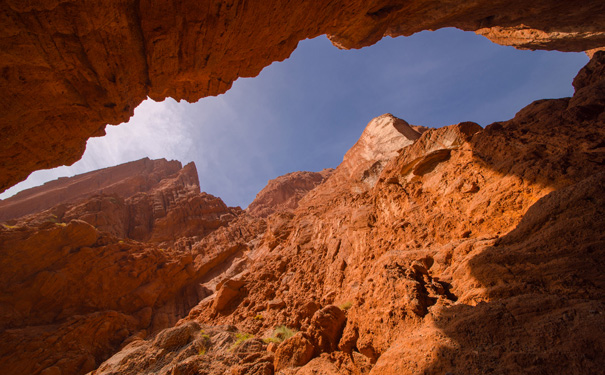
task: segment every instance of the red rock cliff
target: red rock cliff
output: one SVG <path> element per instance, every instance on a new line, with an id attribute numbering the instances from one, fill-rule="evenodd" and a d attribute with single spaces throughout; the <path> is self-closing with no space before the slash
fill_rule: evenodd
<path id="1" fill-rule="evenodd" d="M 80 374 L 94 369 L 94 374 L 188 373 L 233 374 L 334 374 L 555 373 L 576 374 L 597 373 L 603 368 L 605 280 L 599 267 L 605 260 L 604 117 L 605 53 L 601 52 L 575 77 L 573 98 L 535 101 L 511 119 L 482 128 L 471 121 L 413 134 L 404 121 L 385 115 L 373 120 L 331 176 L 300 199 L 297 209 L 276 212 L 261 220 L 233 209 L 234 220 L 200 238 L 186 237 L 167 247 L 118 238 L 83 221 L 55 222 L 46 220 L 49 210 L 0 227 L 0 371 L 9 374 Z M 175 197 L 178 173 L 145 194 Z M 299 331 L 291 337 L 279 337 L 279 324 Z"/>
<path id="2" fill-rule="evenodd" d="M 523 1 L 519 0 L 436 1 L 432 0 L 355 0 L 294 2 L 281 0 L 139 1 L 8 0 L 0 3 L 0 135 L 0 191 L 23 180 L 34 170 L 70 164 L 81 158 L 88 137 L 103 135 L 105 126 L 127 121 L 138 104 L 147 97 L 158 101 L 169 97 L 191 101 L 225 92 L 238 77 L 253 77 L 272 62 L 288 58 L 300 40 L 326 34 L 341 48 L 358 48 L 375 43 L 384 36 L 410 35 L 418 31 L 452 27 L 476 31 L 496 42 L 521 48 L 581 51 L 605 46 L 605 5 L 599 1 L 570 2 L 554 0 Z"/>
<path id="3" fill-rule="evenodd" d="M 333 169 L 325 169 L 320 172 L 292 172 L 269 181 L 266 187 L 261 190 L 257 195 L 254 201 L 250 204 L 246 210 L 248 214 L 259 217 L 266 217 L 278 211 L 292 211 L 298 207 L 298 202 L 310 191 L 320 184 L 331 175 Z"/>
<path id="4" fill-rule="evenodd" d="M 235 244 L 221 247 L 221 234 L 209 247 L 199 242 L 237 218 L 242 209 L 227 207 L 220 199 L 200 191 L 195 165 L 191 163 L 182 168 L 180 162 L 143 159 L 138 161 L 51 182 L 40 187 L 27 190 L 3 202 L 12 215 L 28 213 L 0 226 L 0 372 L 4 374 L 34 374 L 49 368 L 46 373 L 78 374 L 93 370 L 101 361 L 114 352 L 126 338 L 142 337 L 173 324 L 208 293 L 198 285 L 204 275 L 242 249 L 237 236 L 229 237 Z M 245 232 L 239 231 L 238 236 L 245 237 Z"/>
<path id="5" fill-rule="evenodd" d="M 181 163 L 177 161 L 156 160 L 144 159 L 102 169 L 68 178 L 67 177 L 48 182 L 41 186 L 29 189 L 18 193 L 14 196 L 0 201 L 0 221 L 4 221 L 41 211 L 65 202 L 75 203 L 82 198 L 87 198 L 93 195 L 102 194 L 116 194 L 123 198 L 128 198 L 137 193 L 143 193 L 155 188 L 162 179 L 175 174 L 182 169 Z M 197 172 L 194 167 L 189 169 L 189 175 L 185 184 L 199 191 Z"/>
<path id="6" fill-rule="evenodd" d="M 599 265 L 605 261 L 605 173 L 604 122 L 605 52 L 597 53 L 574 81 L 574 97 L 537 101 L 522 109 L 512 120 L 491 124 L 483 129 L 472 121 L 429 130 L 391 155 L 376 173 L 375 182 L 362 189 L 352 189 L 367 173 L 346 173 L 335 179 L 348 158 L 369 155 L 364 161 L 371 166 L 373 153 L 356 152 L 368 148 L 353 147 L 332 176 L 304 197 L 295 212 L 275 213 L 267 218 L 265 233 L 248 243 L 247 261 L 238 264 L 176 327 L 165 331 L 154 340 L 140 340 L 129 345 L 97 369 L 94 375 L 146 373 L 160 367 L 165 373 L 228 372 L 239 374 L 480 374 L 543 373 L 578 374 L 599 373 L 605 364 L 601 351 L 605 346 L 605 279 Z M 181 337 L 182 330 L 190 332 L 177 348 L 166 350 L 160 345 L 160 337 Z M 278 325 L 285 325 L 299 332 L 280 343 L 275 334 Z M 382 137 L 362 137 L 359 142 L 374 150 Z M 385 130 L 395 130 L 398 120 L 381 118 Z M 245 340 L 242 331 L 257 336 Z M 277 341 L 269 345 L 258 338 Z"/>

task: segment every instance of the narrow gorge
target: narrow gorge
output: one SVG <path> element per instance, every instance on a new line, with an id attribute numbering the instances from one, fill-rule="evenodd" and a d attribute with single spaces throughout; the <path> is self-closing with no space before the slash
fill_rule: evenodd
<path id="1" fill-rule="evenodd" d="M 587 51 L 591 59 L 573 80 L 573 97 L 531 102 L 514 117 L 482 127 L 471 121 L 434 128 L 413 125 L 388 113 L 372 120 L 337 168 L 313 172 L 294 172 L 272 179 L 246 209 L 228 206 L 218 197 L 202 192 L 195 165 L 148 158 L 44 184 L 0 201 L 0 373 L 9 375 L 212 374 L 600 374 L 605 365 L 605 65 L 605 3 L 543 0 L 528 4 L 518 1 L 337 1 L 333 2 L 243 1 L 111 1 L 103 5 L 90 1 L 5 1 L 0 5 L 2 93 L 0 186 L 5 190 L 38 169 L 72 163 L 82 155 L 88 137 L 102 136 L 106 125 L 126 121 L 144 98 L 192 100 L 225 92 L 236 78 L 255 76 L 265 65 L 287 58 L 300 40 L 326 33 L 339 48 L 361 48 L 383 38 L 452 26 L 481 34 L 500 44 L 532 49 Z"/>

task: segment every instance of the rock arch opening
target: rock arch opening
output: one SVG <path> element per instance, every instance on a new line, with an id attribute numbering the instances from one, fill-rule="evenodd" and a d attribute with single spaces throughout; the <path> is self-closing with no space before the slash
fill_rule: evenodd
<path id="1" fill-rule="evenodd" d="M 336 49 L 325 36 L 302 41 L 289 59 L 265 68 L 258 77 L 238 80 L 226 94 L 202 99 L 194 104 L 169 99 L 163 102 L 145 101 L 135 110 L 135 114 L 127 124 L 106 127 L 107 136 L 90 139 L 84 157 L 72 167 L 61 167 L 56 170 L 35 172 L 30 179 L 3 194 L 3 199 L 18 191 L 58 177 L 72 175 L 148 157 L 174 159 L 184 162 L 194 161 L 199 171 L 202 189 L 223 198 L 230 205 L 246 206 L 271 178 L 297 170 L 318 170 L 335 167 L 342 161 L 342 156 L 356 141 L 369 120 L 385 113 L 392 113 L 413 124 L 436 127 L 469 120 L 485 125 L 510 118 L 525 105 L 540 98 L 569 96 L 573 93 L 571 79 L 588 59 L 585 55 L 542 51 L 532 52 L 499 46 L 471 33 L 449 28 L 433 32 L 425 31 L 406 38 L 386 38 L 372 46 L 357 50 L 344 51 Z"/>

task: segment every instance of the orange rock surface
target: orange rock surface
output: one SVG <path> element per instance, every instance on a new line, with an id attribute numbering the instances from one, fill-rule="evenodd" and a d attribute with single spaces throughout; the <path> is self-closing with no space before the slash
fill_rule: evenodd
<path id="1" fill-rule="evenodd" d="M 206 289 L 198 287 L 200 280 L 212 269 L 240 250 L 238 246 L 220 247 L 220 237 L 207 247 L 199 241 L 237 218 L 242 210 L 229 208 L 219 199 L 205 193 L 200 193 L 195 166 L 190 164 L 181 169 L 180 162 L 144 159 L 139 161 L 56 181 L 24 192 L 5 202 L 15 212 L 27 212 L 56 203 L 55 207 L 8 221 L 0 229 L 0 372 L 4 374 L 35 374 L 43 371 L 47 374 L 80 374 L 93 370 L 127 339 L 140 338 L 173 324 L 206 296 Z M 71 193 L 75 202 L 66 201 Z"/>
<path id="2" fill-rule="evenodd" d="M 43 185 L 23 191 L 12 197 L 0 201 L 0 220 L 4 221 L 34 213 L 50 208 L 62 203 L 74 203 L 83 198 L 87 198 L 93 195 L 104 194 L 108 195 L 115 194 L 125 199 L 130 197 L 137 193 L 146 193 L 161 180 L 177 173 L 182 169 L 181 163 L 177 161 L 153 160 L 146 158 L 140 160 L 127 163 L 117 166 L 98 170 L 69 178 L 61 178 L 48 182 Z M 197 171 L 194 167 L 189 169 L 187 185 L 198 185 Z"/>
<path id="3" fill-rule="evenodd" d="M 555 49 L 565 51 L 585 51 L 605 46 L 605 6 L 601 1 L 567 2 L 552 0 L 523 1 L 519 0 L 450 0 L 444 1 L 418 0 L 364 1 L 358 0 L 289 2 L 280 0 L 142 1 L 7 0 L 0 4 L 0 135 L 0 192 L 22 180 L 35 170 L 71 164 L 82 156 L 87 138 L 104 135 L 106 125 L 127 121 L 137 105 L 147 97 L 157 100 L 168 98 L 191 101 L 225 92 L 238 77 L 255 77 L 265 66 L 288 57 L 301 40 L 327 34 L 339 48 L 358 48 L 373 44 L 385 36 L 410 35 L 420 31 L 451 27 L 475 31 L 498 43 L 533 49 Z"/>
<path id="4" fill-rule="evenodd" d="M 474 31 L 498 43 L 531 49 L 588 50 L 593 59 L 576 76 L 574 97 L 535 101 L 511 119 L 485 127 L 468 122 L 427 130 L 386 114 L 373 120 L 333 173 L 294 173 L 272 181 L 247 211 L 227 207 L 220 199 L 200 192 L 194 166 L 174 162 L 144 160 L 51 183 L 1 203 L 0 250 L 0 373 L 45 375 L 108 374 L 364 374 L 589 374 L 603 372 L 605 344 L 605 232 L 605 51 L 605 4 L 600 2 L 448 0 L 300 2 L 252 1 L 123 1 L 119 2 L 11 0 L 0 3 L 0 109 L 0 189 L 24 179 L 33 170 L 75 162 L 83 152 L 86 138 L 103 135 L 105 126 L 127 120 L 145 97 L 193 100 L 225 92 L 238 77 L 255 76 L 271 62 L 287 58 L 301 39 L 326 34 L 340 48 L 360 48 L 383 38 L 451 26 Z"/>
<path id="5" fill-rule="evenodd" d="M 247 207 L 246 212 L 253 216 L 262 217 L 266 217 L 278 211 L 292 211 L 298 207 L 298 202 L 310 191 L 329 177 L 333 170 L 331 169 L 325 169 L 320 172 L 292 172 L 269 181 L 266 187 L 261 190 L 257 195 L 254 201 Z"/>
<path id="6" fill-rule="evenodd" d="M 225 366 L 236 373 L 244 368 L 252 374 L 474 374 L 547 373 L 576 374 L 599 373 L 605 365 L 602 352 L 605 347 L 605 278 L 600 266 L 605 260 L 605 125 L 605 52 L 598 52 L 574 81 L 575 97 L 537 101 L 524 108 L 513 119 L 482 127 L 470 122 L 425 131 L 412 142 L 400 136 L 403 145 L 376 169 L 371 159 L 390 153 L 373 152 L 385 137 L 368 137 L 380 123 L 387 129 L 380 134 L 398 134 L 404 122 L 387 115 L 375 119 L 331 176 L 304 197 L 296 210 L 277 212 L 262 220 L 242 217 L 201 240 L 207 245 L 221 236 L 223 247 L 247 228 L 241 254 L 203 282 L 208 294 L 176 326 L 218 327 L 234 323 L 240 333 L 224 333 L 224 341 L 239 338 L 250 346 L 238 360 L 224 360 L 225 346 L 213 336 L 207 342 L 211 357 L 194 352 L 195 337 L 187 345 L 164 352 L 152 348 L 153 340 L 140 340 L 108 359 L 94 375 L 150 373 L 149 360 L 166 357 L 161 373 L 225 372 Z M 268 339 L 280 324 L 299 331 L 282 343 L 268 344 L 256 338 Z M 353 174 L 348 158 L 363 161 Z"/>

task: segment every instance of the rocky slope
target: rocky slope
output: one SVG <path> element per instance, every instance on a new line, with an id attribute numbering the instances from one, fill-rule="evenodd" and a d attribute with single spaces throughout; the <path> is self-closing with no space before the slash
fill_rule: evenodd
<path id="1" fill-rule="evenodd" d="M 281 343 L 273 357 L 274 370 L 285 374 L 330 373 L 410 374 L 477 373 L 543 373 L 574 374 L 599 373 L 605 364 L 600 354 L 605 346 L 605 278 L 600 270 L 605 260 L 605 239 L 602 229 L 605 223 L 605 114 L 605 53 L 598 53 L 574 80 L 575 97 L 534 102 L 519 112 L 513 120 L 493 124 L 484 129 L 470 122 L 424 132 L 414 143 L 402 148 L 376 175 L 376 184 L 365 189 L 350 189 L 360 184 L 366 174 L 351 175 L 350 184 L 333 182 L 347 169 L 344 161 L 329 179 L 306 196 L 292 215 L 274 215 L 267 219 L 267 232 L 249 256 L 257 260 L 246 271 L 232 279 L 238 289 L 202 300 L 182 323 L 193 320 L 202 324 L 237 323 L 238 329 L 266 338 L 274 326 L 282 324 L 300 330 L 300 335 Z M 134 362 L 127 354 L 122 362 L 97 373 L 124 372 Z M 347 311 L 344 323 L 339 308 Z"/>
<path id="2" fill-rule="evenodd" d="M 153 160 L 145 158 L 140 160 L 127 163 L 117 166 L 98 170 L 69 178 L 61 178 L 48 182 L 41 186 L 25 190 L 12 197 L 0 201 L 0 220 L 5 221 L 41 211 L 63 203 L 74 203 L 81 199 L 100 194 L 110 195 L 115 194 L 125 199 L 130 197 L 137 193 L 146 193 L 151 189 L 156 187 L 159 181 L 178 172 L 183 168 L 179 161 Z M 198 184 L 197 170 L 190 168 L 190 174 L 183 174 L 183 178 L 189 178 L 182 183 L 193 187 Z"/>
<path id="3" fill-rule="evenodd" d="M 44 370 L 46 374 L 80 374 L 94 369 L 128 337 L 145 337 L 150 333 L 172 325 L 208 293 L 198 285 L 205 274 L 241 250 L 238 246 L 219 246 L 220 240 L 213 240 L 211 246 L 204 247 L 200 241 L 237 218 L 242 213 L 240 208 L 228 208 L 220 199 L 204 193 L 200 193 L 195 166 L 190 164 L 182 168 L 179 162 L 144 160 L 56 181 L 22 193 L 6 202 L 8 207 L 17 210 L 31 210 L 44 204 L 63 202 L 49 209 L 5 222 L 0 229 L 0 371 L 4 374 L 34 374 Z M 76 202 L 65 202 L 67 194 L 73 194 Z M 192 250 L 194 242 L 198 247 Z"/>
<path id="4" fill-rule="evenodd" d="M 482 128 L 471 121 L 421 132 L 389 114 L 373 119 L 337 169 L 316 186 L 314 173 L 289 174 L 271 182 L 248 212 L 226 208 L 229 218 L 217 229 L 209 230 L 202 221 L 194 221 L 188 230 L 160 231 L 175 238 L 160 247 L 153 229 L 144 242 L 136 241 L 102 222 L 86 221 L 97 196 L 85 202 L 62 204 L 75 215 L 44 222 L 55 208 L 5 223 L 0 230 L 0 372 L 10 374 L 123 374 L 446 374 L 513 373 L 584 374 L 601 372 L 605 364 L 602 353 L 605 348 L 605 277 L 601 271 L 605 256 L 605 52 L 597 52 L 574 80 L 574 97 L 535 101 L 511 119 Z M 198 215 L 180 209 L 196 199 L 214 199 L 178 183 L 187 166 L 143 194 L 121 200 L 135 204 L 146 201 L 143 196 L 173 197 L 174 204 L 166 205 L 166 222 L 180 229 L 182 220 Z M 100 204 L 98 214 L 114 211 Z"/>
<path id="5" fill-rule="evenodd" d="M 373 44 L 385 36 L 410 35 L 420 31 L 451 27 L 474 31 L 496 42 L 521 48 L 583 51 L 605 46 L 605 4 L 600 1 L 569 2 L 556 0 L 537 0 L 530 2 L 519 0 L 372 0 L 308 1 L 300 2 L 280 0 L 142 1 L 8 0 L 0 3 L 0 134 L 0 192 L 24 179 L 31 171 L 73 163 L 80 158 L 89 137 L 104 135 L 106 124 L 118 124 L 128 120 L 137 105 L 148 97 L 158 101 L 169 97 L 191 101 L 225 92 L 238 77 L 255 77 L 265 66 L 288 57 L 301 40 L 327 34 L 338 48 L 359 48 Z"/>
<path id="6" fill-rule="evenodd" d="M 292 172 L 269 181 L 266 187 L 261 190 L 257 195 L 254 201 L 247 207 L 246 211 L 251 215 L 264 218 L 278 211 L 290 211 L 296 209 L 301 198 L 331 175 L 333 169 L 325 169 L 319 172 Z"/>

